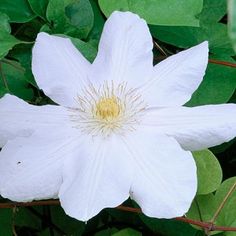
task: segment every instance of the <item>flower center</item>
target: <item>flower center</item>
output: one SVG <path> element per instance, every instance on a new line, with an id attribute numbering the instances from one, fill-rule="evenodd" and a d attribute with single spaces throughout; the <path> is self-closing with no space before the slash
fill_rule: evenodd
<path id="1" fill-rule="evenodd" d="M 96 87 L 90 83 L 76 98 L 77 104 L 77 108 L 68 108 L 71 112 L 71 120 L 75 125 L 74 127 L 80 129 L 85 132 L 94 136 L 101 135 L 105 137 L 109 136 L 113 133 L 125 134 L 125 132 L 135 130 L 136 125 L 138 124 L 145 109 L 146 105 L 143 100 L 137 89 L 128 88 L 127 83 L 122 83 L 115 85 L 112 81 L 108 82 L 106 81 L 100 86 Z"/>
<path id="2" fill-rule="evenodd" d="M 114 96 L 113 96 L 109 98 L 101 98 L 96 105 L 96 115 L 102 119 L 106 120 L 110 120 L 119 116 L 121 109 L 120 104 L 119 106 L 118 99 Z"/>

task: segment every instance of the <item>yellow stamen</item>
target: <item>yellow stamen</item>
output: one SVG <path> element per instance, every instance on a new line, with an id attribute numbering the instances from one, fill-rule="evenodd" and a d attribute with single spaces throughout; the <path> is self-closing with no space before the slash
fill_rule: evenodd
<path id="1" fill-rule="evenodd" d="M 121 108 L 117 98 L 114 96 L 113 96 L 109 98 L 101 98 L 96 105 L 96 115 L 103 119 L 108 120 L 115 118 L 120 114 L 120 110 Z"/>

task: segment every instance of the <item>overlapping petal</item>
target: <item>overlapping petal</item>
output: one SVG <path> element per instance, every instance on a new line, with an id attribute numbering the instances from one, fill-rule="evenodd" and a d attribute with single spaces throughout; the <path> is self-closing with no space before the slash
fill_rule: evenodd
<path id="1" fill-rule="evenodd" d="M 0 172 L 1 176 L 0 181 L 0 194 L 4 197 L 8 198 L 14 201 L 20 201 L 24 202 L 39 199 L 57 198 L 58 196 L 59 189 L 62 183 L 62 170 L 63 162 L 72 155 L 74 154 L 75 145 L 78 137 L 72 136 L 70 132 L 47 129 L 47 135 L 45 135 L 45 130 L 41 133 L 35 133 L 30 137 L 23 138 L 19 137 L 13 140 L 8 141 L 0 153 Z"/>
<path id="2" fill-rule="evenodd" d="M 125 141 L 135 161 L 135 176 L 134 181 L 131 186 L 131 196 L 141 207 L 143 213 L 151 217 L 164 218 L 171 218 L 182 215 L 187 212 L 196 193 L 197 185 L 196 166 L 191 153 L 183 150 L 177 142 L 173 138 L 161 135 L 156 135 L 152 132 L 148 133 L 148 132 L 143 131 L 134 133 L 131 137 L 126 137 Z"/>
<path id="3" fill-rule="evenodd" d="M 49 35 L 46 33 L 39 33 L 37 37 L 36 42 L 33 48 L 32 63 L 32 69 L 34 76 L 39 88 L 43 89 L 44 93 L 48 96 L 55 102 L 61 105 L 66 106 L 73 107 L 76 103 L 75 99 L 81 88 L 85 85 L 88 80 L 87 76 L 90 64 L 83 56 L 74 46 L 70 40 L 71 39 L 55 36 Z"/>
<path id="4" fill-rule="evenodd" d="M 136 86 L 144 82 L 149 77 L 153 67 L 153 56 L 152 49 L 153 47 L 152 38 L 147 25 L 146 22 L 137 15 L 129 12 L 113 12 L 105 23 L 102 35 L 100 40 L 98 54 L 92 65 L 92 69 L 90 77 L 95 78 L 99 83 L 103 83 L 104 80 L 112 80 L 117 83 L 126 81 L 132 86 Z"/>
<path id="5" fill-rule="evenodd" d="M 82 221 L 86 221 L 96 215 L 104 208 L 117 206 L 127 199 L 129 196 L 129 191 L 133 177 L 133 172 L 134 174 L 132 159 L 128 151 L 118 138 L 112 137 L 108 140 L 104 140 L 97 138 L 85 137 L 85 135 L 78 151 L 78 155 L 68 159 L 64 166 L 63 183 L 59 195 L 61 204 L 67 214 Z"/>
<path id="6" fill-rule="evenodd" d="M 204 42 L 187 50 L 185 50 L 175 55 L 171 56 L 159 63 L 154 67 L 154 71 L 152 76 L 149 81 L 144 84 L 141 92 L 144 97 L 150 106 L 171 106 L 182 105 L 186 103 L 191 97 L 193 93 L 198 87 L 202 81 L 207 66 L 208 60 L 208 42 Z"/>
<path id="7" fill-rule="evenodd" d="M 12 139 L 18 136 L 24 137 L 31 135 L 34 131 L 43 129 L 47 130 L 48 128 L 55 129 L 55 130 L 61 127 L 70 127 L 69 113 L 68 110 L 62 107 L 53 105 L 37 106 L 31 105 L 21 99 L 8 94 L 0 99 L 0 134 L 0 148 L 5 144 L 7 140 Z"/>
<path id="8" fill-rule="evenodd" d="M 194 107 L 193 108 L 183 107 L 161 108 L 151 109 L 147 112 L 143 124 L 145 125 L 145 129 L 149 126 L 153 132 L 160 133 L 172 136 L 181 144 L 181 146 L 187 150 L 199 150 L 214 146 L 230 140 L 236 136 L 236 104 L 225 104 L 223 105 L 209 105 Z"/>

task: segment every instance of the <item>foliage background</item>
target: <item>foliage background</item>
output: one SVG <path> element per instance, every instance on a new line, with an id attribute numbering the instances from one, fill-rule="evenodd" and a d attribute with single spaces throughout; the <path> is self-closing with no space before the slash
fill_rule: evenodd
<path id="1" fill-rule="evenodd" d="M 234 1 L 229 1 L 229 20 L 227 20 L 227 4 L 225 0 L 98 0 L 0 0 L 0 97 L 7 93 L 13 94 L 35 105 L 43 105 L 51 102 L 36 85 L 31 70 L 31 50 L 38 32 L 43 31 L 53 34 L 63 35 L 70 38 L 74 44 L 91 63 L 96 55 L 99 40 L 106 17 L 114 10 L 131 11 L 137 13 L 148 22 L 155 43 L 154 52 L 155 58 L 154 63 L 158 63 L 167 56 L 174 54 L 183 49 L 188 48 L 205 40 L 209 41 L 211 59 L 235 63 L 235 53 L 232 46 L 235 40 L 235 20 Z M 85 224 L 66 216 L 60 206 L 34 206 L 34 207 L 7 209 L 0 209 L 0 235 L 6 236 L 15 235 L 40 235 L 44 236 L 61 235 L 131 236 L 148 235 L 187 236 L 191 235 L 196 236 L 210 234 L 188 224 L 174 220 L 164 220 L 152 219 L 140 214 L 125 212 L 115 209 L 107 209 Z M 236 161 L 236 139 L 230 142 L 208 150 L 193 153 L 198 167 L 198 177 L 199 183 L 197 195 L 186 217 L 207 222 L 211 220 L 222 202 L 226 194 L 236 181 L 235 173 Z M 209 63 L 206 75 L 203 82 L 186 105 L 191 106 L 232 102 L 236 103 L 236 68 L 217 64 Z M 214 222 L 216 225 L 236 226 L 236 191 L 230 196 Z M 235 236 L 236 232 L 212 232 L 221 236 Z M 124 204 L 130 206 L 135 206 L 133 202 L 128 201 Z M 0 199 L 2 203 L 7 199 Z"/>

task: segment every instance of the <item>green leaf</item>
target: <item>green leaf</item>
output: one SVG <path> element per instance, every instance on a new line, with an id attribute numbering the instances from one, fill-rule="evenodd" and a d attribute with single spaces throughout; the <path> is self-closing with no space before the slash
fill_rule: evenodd
<path id="1" fill-rule="evenodd" d="M 113 234 L 111 235 L 114 236 L 140 236 L 142 235 L 139 231 L 129 228 L 125 228 L 127 229 L 120 230 L 120 231 Z"/>
<path id="2" fill-rule="evenodd" d="M 5 80 L 8 86 L 7 90 L 9 91 L 7 92 L 15 95 L 25 100 L 32 100 L 34 94 L 28 83 L 25 78 L 24 73 L 24 68 L 21 67 L 20 64 L 14 61 L 11 61 L 11 64 L 1 63 L 0 85 L 0 88 L 5 86 L 3 80 Z"/>
<path id="3" fill-rule="evenodd" d="M 100 39 L 103 28 L 105 21 L 97 3 L 98 2 L 96 2 L 92 0 L 91 3 L 92 8 L 94 13 L 94 24 L 92 29 L 88 37 L 89 37 L 89 41 L 95 41 L 96 45 L 98 45 L 99 39 Z"/>
<path id="4" fill-rule="evenodd" d="M 225 0 L 204 0 L 203 5 L 203 9 L 200 15 L 200 20 L 205 22 L 208 23 L 218 22 L 226 13 L 227 9 L 227 5 Z"/>
<path id="5" fill-rule="evenodd" d="M 51 26 L 53 29 L 53 31 L 51 32 L 58 33 L 64 33 L 64 27 L 66 23 L 65 9 L 66 5 L 66 0 L 49 0 L 49 2 L 47 8 L 46 15 L 47 19 L 51 22 Z"/>
<path id="6" fill-rule="evenodd" d="M 7 236 L 12 236 L 12 209 L 0 209 L 0 235 Z"/>
<path id="7" fill-rule="evenodd" d="M 212 194 L 204 195 L 197 195 L 192 204 L 190 209 L 187 214 L 187 217 L 197 220 L 203 221 L 206 222 L 210 222 L 213 218 L 215 214 L 218 210 L 228 193 L 231 188 L 236 182 L 236 177 L 233 177 L 223 182 L 216 192 L 215 195 L 211 193 Z M 226 226 L 230 227 L 234 225 L 235 223 L 236 209 L 236 192 L 235 189 L 230 196 L 229 196 L 224 205 L 221 209 L 218 216 L 216 218 L 214 223 L 217 225 Z"/>
<path id="8" fill-rule="evenodd" d="M 79 38 L 86 38 L 91 30 L 93 26 L 94 16 L 92 7 L 89 1 L 90 0 L 81 0 L 70 4 L 67 7 L 66 5 L 65 11 L 66 15 L 69 19 L 70 24 L 74 26 L 78 29 Z"/>
<path id="9" fill-rule="evenodd" d="M 236 211 L 236 188 L 234 188 L 234 190 L 231 194 L 227 199 L 224 206 L 220 212 L 219 216 L 217 218 L 217 223 L 220 225 L 232 226 L 233 225 L 235 221 Z M 236 184 L 236 177 L 233 177 L 226 180 L 222 183 L 220 187 L 217 191 L 215 195 L 216 200 L 218 207 L 222 203 L 224 199 L 229 192 L 232 186 Z"/>
<path id="10" fill-rule="evenodd" d="M 1 41 L 0 48 L 0 59 L 1 59 L 7 55 L 8 51 L 14 47 L 16 45 L 23 42 L 21 42 L 21 41 L 17 39 L 9 33 L 4 30 L 3 31 L 0 27 L 0 43 Z"/>
<path id="11" fill-rule="evenodd" d="M 66 215 L 63 209 L 59 206 L 50 206 L 51 214 L 54 224 L 58 225 L 59 228 L 63 230 L 66 234 L 67 235 L 73 235 L 71 234 L 78 236 L 82 235 L 83 232 L 85 228 L 85 224 L 82 222 L 72 218 Z M 76 235 L 75 233 L 76 231 Z"/>
<path id="12" fill-rule="evenodd" d="M 209 63 L 208 66 L 205 77 L 204 77 L 203 81 L 193 95 L 190 101 L 185 105 L 189 106 L 193 106 L 209 104 L 217 104 L 226 103 L 230 99 L 234 92 L 236 87 L 236 82 L 235 78 L 236 76 L 236 72 L 235 68 L 228 67 L 226 66 Z M 213 58 L 216 59 L 230 62 L 234 62 L 231 57 L 227 56 L 220 55 Z"/>
<path id="13" fill-rule="evenodd" d="M 150 218 L 146 216 L 141 214 L 140 217 L 147 227 L 151 229 L 153 232 L 157 233 L 161 233 L 162 235 L 175 236 L 196 236 L 198 232 L 196 229 L 192 228 L 189 224 L 182 222 L 174 220 L 170 220 L 158 219 Z"/>
<path id="14" fill-rule="evenodd" d="M 209 222 L 212 218 L 217 208 L 217 204 L 215 198 L 215 196 L 211 193 L 207 195 L 197 195 L 192 203 L 192 204 L 187 214 L 187 217 L 193 219 L 206 222 Z"/>
<path id="15" fill-rule="evenodd" d="M 9 18 L 5 13 L 1 13 L 0 11 L 0 31 L 4 31 L 9 33 L 11 32 L 11 28 L 9 22 L 10 19 Z"/>
<path id="16" fill-rule="evenodd" d="M 235 51 L 236 53 L 236 1 L 234 0 L 228 0 L 228 32 L 232 42 Z"/>
<path id="17" fill-rule="evenodd" d="M 72 42 L 81 53 L 82 53 L 85 58 L 91 62 L 93 62 L 93 61 L 95 58 L 97 54 L 97 50 L 91 45 L 90 44 L 85 42 L 81 40 L 76 38 L 70 37 L 70 38 Z"/>
<path id="18" fill-rule="evenodd" d="M 203 0 L 164 0 L 166 1 L 160 0 L 145 0 L 141 1 L 133 0 L 119 0 L 121 1 L 113 0 L 99 0 L 99 4 L 101 9 L 106 16 L 109 16 L 112 12 L 116 10 L 123 11 L 130 11 L 138 14 L 138 15 L 146 20 L 148 24 L 161 25 L 189 26 L 199 26 L 199 21 L 196 16 L 201 12 L 203 4 Z"/>
<path id="19" fill-rule="evenodd" d="M 15 213 L 14 219 L 15 225 L 20 226 L 22 227 L 23 226 L 38 229 L 40 229 L 41 225 L 41 221 L 38 217 L 34 215 L 26 208 L 17 208 L 16 212 Z"/>
<path id="20" fill-rule="evenodd" d="M 235 55 L 231 45 L 227 32 L 227 26 L 223 24 L 219 23 L 211 24 L 213 23 L 205 23 L 198 28 L 194 27 L 176 27 L 154 26 L 150 27 L 152 34 L 157 39 L 172 45 L 182 48 L 186 48 L 194 46 L 204 41 L 209 41 L 209 48 L 212 53 L 222 53 L 231 55 Z"/>
<path id="21" fill-rule="evenodd" d="M 200 15 L 200 27 L 179 27 L 151 26 L 150 28 L 153 36 L 159 40 L 181 48 L 187 48 L 195 45 L 207 40 L 209 43 L 210 52 L 219 54 L 222 53 L 226 54 L 235 55 L 227 32 L 227 25 L 220 23 L 216 22 L 225 14 L 226 10 L 226 4 L 225 0 L 221 0 L 217 1 L 213 0 L 205 0 L 203 10 Z"/>
<path id="22" fill-rule="evenodd" d="M 222 172 L 221 167 L 217 159 L 211 151 L 207 150 L 202 150 L 204 151 L 197 151 L 193 152 L 193 154 L 197 167 L 198 187 L 197 194 L 207 194 L 213 192 L 220 186 L 222 179 Z"/>
<path id="23" fill-rule="evenodd" d="M 28 0 L 29 3 L 34 13 L 43 18 L 44 20 L 46 17 L 46 11 L 48 3 L 49 0 Z"/>
<path id="24" fill-rule="evenodd" d="M 30 21 L 32 19 L 36 16 L 35 15 L 31 9 L 29 4 L 27 0 L 1 0 L 0 3 L 0 11 L 8 15 L 10 19 L 11 22 L 21 23 Z"/>
<path id="25" fill-rule="evenodd" d="M 114 233 L 118 231 L 116 228 L 109 228 L 104 230 L 103 230 L 96 233 L 94 236 L 113 236 L 113 232 Z"/>
<path id="26" fill-rule="evenodd" d="M 51 23 L 51 32 L 54 34 L 66 34 L 73 37 L 86 38 L 88 34 L 92 28 L 93 24 L 93 13 L 91 5 L 88 0 L 50 0 L 47 9 L 47 18 Z"/>
<path id="27" fill-rule="evenodd" d="M 14 47 L 14 48 L 9 54 L 10 57 L 20 62 L 20 63 L 23 68 L 20 69 L 24 71 L 25 80 L 31 84 L 33 86 L 37 88 L 38 87 L 33 76 L 31 68 L 32 50 L 32 45 L 30 44 L 21 44 Z M 5 59 L 6 62 L 11 64 L 11 61 L 9 61 Z"/>

